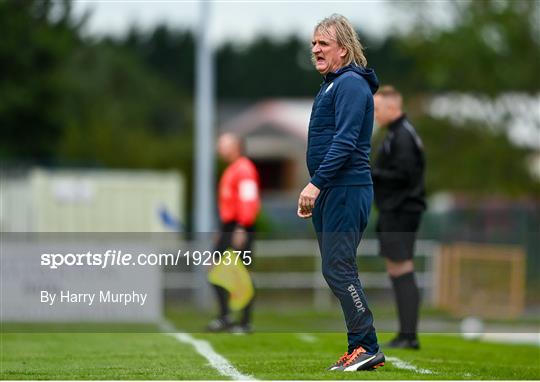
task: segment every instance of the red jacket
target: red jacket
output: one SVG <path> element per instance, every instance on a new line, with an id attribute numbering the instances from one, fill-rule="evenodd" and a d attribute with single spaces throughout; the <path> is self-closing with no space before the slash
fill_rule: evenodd
<path id="1" fill-rule="evenodd" d="M 242 156 L 228 166 L 225 170 L 219 182 L 219 194 L 218 198 L 220 218 L 222 222 L 227 223 L 234 221 L 245 227 L 253 225 L 260 208 L 259 183 L 259 176 L 255 165 L 246 157 Z"/>

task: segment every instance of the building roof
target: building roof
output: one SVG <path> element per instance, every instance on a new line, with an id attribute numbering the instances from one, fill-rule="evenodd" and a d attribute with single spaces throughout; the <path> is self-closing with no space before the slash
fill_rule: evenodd
<path id="1" fill-rule="evenodd" d="M 297 137 L 304 141 L 307 141 L 307 134 L 312 104 L 313 100 L 303 99 L 272 99 L 258 102 L 240 112 L 234 116 L 228 119 L 220 126 L 220 130 L 233 132 L 241 136 L 245 136 L 251 134 L 259 129 L 266 128 L 270 125 L 276 129 L 282 131 L 286 134 Z"/>

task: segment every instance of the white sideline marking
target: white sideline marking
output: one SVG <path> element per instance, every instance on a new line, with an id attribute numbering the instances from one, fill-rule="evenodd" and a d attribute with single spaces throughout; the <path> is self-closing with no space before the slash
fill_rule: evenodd
<path id="1" fill-rule="evenodd" d="M 484 333 L 480 339 L 487 342 L 497 342 L 517 344 L 530 344 L 540 346 L 540 333 Z"/>
<path id="2" fill-rule="evenodd" d="M 402 360 L 396 357 L 385 357 L 388 361 L 392 362 L 393 365 L 397 368 L 413 371 L 422 374 L 433 374 L 433 371 L 432 371 L 428 369 L 419 368 L 415 366 L 408 362 Z"/>
<path id="3" fill-rule="evenodd" d="M 229 377 L 234 380 L 257 380 L 252 377 L 241 373 L 224 357 L 215 351 L 208 341 L 197 339 L 187 333 L 176 333 L 173 325 L 167 322 L 161 324 L 161 328 L 166 334 L 175 338 L 180 342 L 192 345 L 199 354 L 208 360 L 211 366 L 224 376 Z"/>
<path id="4" fill-rule="evenodd" d="M 308 343 L 312 343 L 317 342 L 317 338 L 314 336 L 310 334 L 304 333 L 297 333 L 297 337 L 301 340 Z"/>

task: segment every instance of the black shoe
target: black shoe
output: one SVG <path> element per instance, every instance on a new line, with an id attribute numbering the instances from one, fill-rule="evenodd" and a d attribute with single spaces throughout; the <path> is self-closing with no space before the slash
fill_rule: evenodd
<path id="1" fill-rule="evenodd" d="M 357 347 L 348 357 L 347 361 L 343 365 L 336 368 L 333 370 L 340 371 L 352 371 L 373 370 L 378 368 L 384 366 L 385 358 L 384 354 L 380 351 L 375 354 L 369 354 L 361 347 Z"/>
<path id="2" fill-rule="evenodd" d="M 229 330 L 229 329 L 232 325 L 232 321 L 229 317 L 225 316 L 226 317 L 220 317 L 213 320 L 207 325 L 206 330 L 210 332 L 223 332 Z"/>
<path id="3" fill-rule="evenodd" d="M 387 342 L 386 347 L 390 348 L 399 349 L 408 349 L 419 350 L 420 346 L 417 338 L 412 339 L 408 338 L 405 338 L 398 336 L 391 340 L 388 344 Z"/>
<path id="4" fill-rule="evenodd" d="M 253 332 L 253 328 L 252 328 L 251 324 L 233 324 L 229 329 L 230 332 L 234 334 L 249 334 Z"/>

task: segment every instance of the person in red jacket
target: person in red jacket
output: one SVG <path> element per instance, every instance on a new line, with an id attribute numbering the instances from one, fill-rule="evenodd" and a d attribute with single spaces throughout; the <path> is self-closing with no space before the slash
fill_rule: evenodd
<path id="1" fill-rule="evenodd" d="M 220 230 L 216 244 L 215 250 L 222 253 L 230 247 L 239 251 L 251 251 L 256 218 L 260 208 L 259 185 L 259 175 L 253 162 L 244 155 L 243 143 L 240 138 L 230 133 L 220 135 L 217 146 L 219 157 L 229 164 L 220 179 L 218 194 L 218 204 L 220 219 Z M 243 309 L 240 322 L 234 325 L 229 308 L 229 293 L 222 287 L 212 284 L 216 294 L 219 306 L 219 316 L 208 324 L 208 331 L 220 331 L 231 330 L 237 332 L 251 332 L 251 313 L 253 305 L 253 300 Z M 249 262 L 244 262 L 248 268 L 252 263 L 251 258 Z"/>

